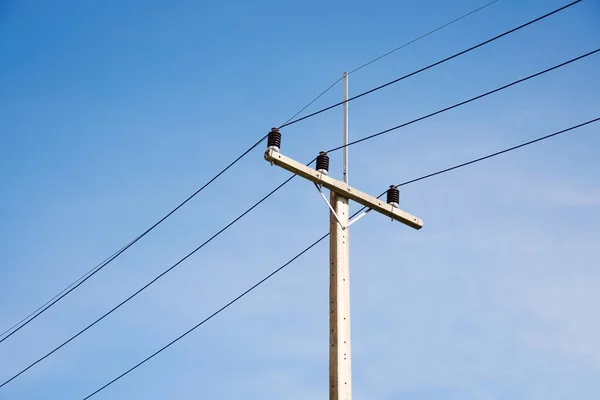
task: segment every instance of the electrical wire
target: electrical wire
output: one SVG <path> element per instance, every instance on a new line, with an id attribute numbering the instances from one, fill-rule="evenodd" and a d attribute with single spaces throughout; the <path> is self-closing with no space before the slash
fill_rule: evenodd
<path id="1" fill-rule="evenodd" d="M 293 179 L 297 175 L 292 175 L 249 208 L 212 236 L 185 256 L 166 270 L 161 273 L 153 279 L 124 300 L 91 323 L 77 333 L 49 352 L 32 363 L 9 379 L 0 384 L 0 389 L 33 367 L 59 350 L 88 330 L 121 307 L 182 263 L 241 219 L 283 187 Z M 316 160 L 315 156 L 307 165 L 311 164 Z"/>
<path id="2" fill-rule="evenodd" d="M 69 285 L 60 292 L 50 299 L 45 303 L 28 315 L 0 334 L 0 339 L 6 334 L 11 331 L 32 316 L 54 300 L 69 289 L 87 276 L 102 265 L 108 262 L 112 258 L 116 256 L 116 254 L 123 250 L 125 246 L 119 250 L 103 261 Z"/>
<path id="3" fill-rule="evenodd" d="M 265 135 L 228 165 L 216 175 L 190 196 L 177 206 L 135 239 L 108 258 L 105 262 L 101 263 L 85 274 L 47 302 L 36 311 L 30 314 L 31 318 L 26 317 L 24 322 L 1 339 L 0 344 L 34 320 L 40 315 L 81 285 L 109 264 L 138 241 L 145 236 L 182 207 L 184 205 L 201 192 L 224 173 L 239 161 L 262 142 L 268 136 Z"/>
<path id="4" fill-rule="evenodd" d="M 160 274 L 117 305 L 80 331 L 49 352 L 32 363 L 9 379 L 0 384 L 0 389 L 33 367 L 53 354 L 88 330 L 108 316 L 125 304 L 182 263 L 234 224 L 263 202 L 293 179 L 296 175 L 293 175 L 286 180 L 253 205 L 208 239 L 166 270 Z"/>
<path id="5" fill-rule="evenodd" d="M 175 264 L 109 311 L 82 330 L 45 355 L 34 362 L 14 376 L 0 385 L 0 388 L 16 378 L 57 351 L 83 333 L 89 329 L 133 298 L 184 261 L 211 241 L 281 188 L 291 180 L 294 176 L 284 182 L 243 213 L 201 245 Z M 600 48 L 595 50 L 534 74 L 480 95 L 435 112 L 386 130 L 349 143 L 347 146 L 365 141 L 381 135 L 384 133 L 390 132 L 434 116 L 457 107 L 468 103 L 532 78 L 554 70 L 594 54 L 600 52 Z M 331 152 L 344 148 L 346 146 L 340 146 L 328 151 Z M 310 165 L 314 160 L 313 160 L 306 165 Z"/>
<path id="6" fill-rule="evenodd" d="M 45 308 L 44 308 L 25 323 L 5 337 L 2 341 L 9 337 L 47 309 L 80 285 L 113 260 L 137 241 L 176 211 L 198 193 L 211 183 L 264 140 L 265 136 L 230 164 L 222 171 L 210 181 L 149 229 L 106 261 L 90 273 L 85 275 L 75 284 L 68 290 L 58 297 Z M 220 231 L 214 236 L 183 259 L 124 301 L 73 337 L 13 377 L 7 381 L 0 385 L 2 387 L 68 343 L 124 304 L 162 276 L 174 268 L 217 236 L 246 214 L 289 181 L 289 180 L 281 185 L 235 220 Z M 459 55 L 488 43 L 496 39 L 555 13 L 577 3 L 582 0 L 578 0 L 555 11 L 496 37 L 446 59 L 446 61 Z M 349 101 L 373 92 L 406 77 L 404 77 L 364 93 L 348 100 Z M 326 109 L 295 121 L 281 126 L 287 126 L 327 110 Z M 421 72 L 435 65 L 439 65 L 440 62 L 417 72 Z M 334 105 L 328 109 L 335 107 Z"/>
<path id="7" fill-rule="evenodd" d="M 260 144 L 268 136 L 265 135 L 228 165 L 199 189 L 139 236 L 110 257 L 104 262 L 98 265 L 68 286 L 35 311 L 7 330 L 0 336 L 5 335 L 0 341 L 0 344 L 17 332 L 85 282 L 109 264 L 138 241 L 154 229 L 218 178 Z M 289 120 L 280 126 L 280 128 L 291 125 L 336 107 L 345 103 L 359 98 L 393 84 L 457 57 L 532 24 L 578 3 L 583 0 L 577 0 L 571 3 L 522 25 L 461 52 L 416 71 L 339 103 L 330 106 L 308 115 L 292 121 Z M 313 103 L 325 93 L 329 88 L 297 113 L 296 116 Z M 365 67 L 368 63 L 354 70 Z M 411 43 L 409 43 L 397 48 L 399 49 Z M 476 10 L 467 15 L 471 14 L 479 10 Z M 333 87 L 337 82 L 330 86 Z M 431 33 L 423 35 L 426 36 Z"/>
<path id="8" fill-rule="evenodd" d="M 520 79 L 490 91 L 484 93 L 429 114 L 423 116 L 410 121 L 365 137 L 355 140 L 344 145 L 338 146 L 327 151 L 328 153 L 333 152 L 374 138 L 423 120 L 453 109 L 498 92 L 518 84 L 560 68 L 577 61 L 600 52 L 600 48 L 592 51 L 536 73 Z"/>
<path id="9" fill-rule="evenodd" d="M 528 26 L 540 21 L 568 8 L 582 1 L 583 0 L 577 0 L 539 17 L 519 26 L 469 48 L 413 72 L 391 81 L 359 94 L 349 98 L 349 99 L 339 102 L 297 119 L 290 121 L 280 126 L 279 129 L 289 126 L 327 111 L 377 91 L 432 68 L 472 51 Z"/>
<path id="10" fill-rule="evenodd" d="M 175 212 L 216 179 L 261 143 L 267 137 L 265 135 L 217 175 L 206 184 L 142 234 L 121 249 L 106 260 L 84 275 L 27 317 L 8 330 L 9 331 L 21 323 L 19 327 L 0 340 L 1 343 L 26 325 L 53 305 L 78 287 L 107 265 Z M 354 69 L 351 72 L 357 71 L 388 55 L 454 23 L 498 1 L 496 0 L 489 3 L 427 33 L 377 58 Z M 11 380 L 44 359 L 55 351 L 69 342 L 99 321 L 96 321 L 78 334 L 70 339 L 54 350 L 35 362 L 15 376 Z M 336 82 L 328 88 L 307 105 L 294 115 L 300 114 L 300 113 L 334 86 Z M 0 388 L 10 381 L 10 380 L 0 385 Z M 107 313 L 101 319 L 108 315 Z M 116 309 L 112 309 L 110 313 Z"/>
<path id="11" fill-rule="evenodd" d="M 84 398 L 86 400 L 104 389 L 123 377 L 163 351 L 211 319 L 226 309 L 252 291 L 280 271 L 286 267 L 298 258 L 311 249 L 328 236 L 330 234 L 326 234 L 292 258 L 287 262 L 252 286 L 215 312 L 193 327 L 163 347 L 125 372 Z"/>
<path id="12" fill-rule="evenodd" d="M 329 232 L 318 239 L 287 262 L 266 276 L 212 314 L 175 339 L 115 378 L 90 394 L 82 400 L 86 400 L 98 393 L 122 378 L 174 344 L 195 330 L 254 290 L 266 281 L 289 265 L 329 236 Z M 397 187 L 403 186 L 470 165 L 527 146 L 574 130 L 593 123 L 600 121 L 600 117 L 579 124 L 545 136 L 493 153 L 447 168 L 398 184 Z M 359 214 L 361 209 L 351 216 L 351 218 Z"/>
<path id="13" fill-rule="evenodd" d="M 388 56 L 398 51 L 447 27 L 494 4 L 500 0 L 494 0 L 444 24 L 417 37 L 363 64 L 347 73 L 349 75 L 354 73 Z M 287 120 L 283 123 L 286 124 L 295 118 L 333 88 L 338 83 L 343 79 L 343 75 L 335 81 L 327 88 Z"/>
<path id="14" fill-rule="evenodd" d="M 600 121 L 600 117 L 599 117 L 559 131 L 525 142 L 478 158 L 470 161 L 466 162 L 422 176 L 396 185 L 398 187 L 410 184 L 416 182 L 439 175 L 476 163 L 516 150 L 547 139 L 560 135 L 593 123 Z"/>
<path id="15" fill-rule="evenodd" d="M 21 324 L 65 292 L 67 291 L 89 275 L 102 268 L 134 244 L 156 226 L 153 227 L 116 252 L 76 280 L 33 312 L 0 334 L 0 338 Z M 390 51 L 371 60 L 348 72 L 349 75 L 362 69 L 422 39 L 459 21 L 477 12 L 486 8 L 500 0 L 494 0 L 463 15 L 409 41 L 395 48 Z M 285 124 L 296 117 L 313 104 L 334 87 L 338 83 L 344 78 L 340 77 L 328 87 L 283 123 Z M 265 137 L 261 138 L 262 143 Z M 196 193 L 190 197 L 195 197 Z M 168 214 L 165 219 L 169 216 Z M 157 225 L 161 222 L 160 220 Z"/>
<path id="16" fill-rule="evenodd" d="M 348 72 L 349 75 L 372 64 L 377 61 L 394 53 L 395 52 L 412 44 L 455 23 L 465 18 L 494 4 L 500 0 L 494 0 L 467 13 L 432 30 L 384 54 Z"/>

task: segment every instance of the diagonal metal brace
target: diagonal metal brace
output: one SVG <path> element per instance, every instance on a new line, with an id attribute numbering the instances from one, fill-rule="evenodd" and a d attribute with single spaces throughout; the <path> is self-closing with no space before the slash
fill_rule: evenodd
<path id="1" fill-rule="evenodd" d="M 332 206 L 323 193 L 320 186 L 318 184 L 314 183 L 315 186 L 319 192 L 321 196 L 328 206 L 330 210 L 335 217 L 338 222 L 343 230 L 344 230 L 348 227 L 342 224 L 339 217 Z"/>
<path id="2" fill-rule="evenodd" d="M 349 222 L 345 227 L 341 222 L 339 217 L 335 211 L 333 207 L 325 195 L 322 191 L 321 186 L 317 185 L 319 184 L 314 183 L 315 186 L 319 192 L 321 196 L 328 206 L 330 210 L 335 217 L 338 222 L 343 230 L 344 230 L 351 226 L 351 225 L 359 220 L 365 216 L 373 209 L 370 209 L 370 208 L 364 211 L 360 214 L 351 220 Z"/>
<path id="3" fill-rule="evenodd" d="M 346 228 L 350 226 L 365 216 L 373 209 L 369 208 L 368 209 L 364 211 L 360 214 L 355 217 L 352 220 L 351 219 L 346 227 Z"/>

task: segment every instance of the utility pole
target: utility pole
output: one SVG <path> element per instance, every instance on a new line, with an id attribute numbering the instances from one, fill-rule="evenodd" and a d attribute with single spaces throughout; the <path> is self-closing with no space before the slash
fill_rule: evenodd
<path id="1" fill-rule="evenodd" d="M 350 253 L 348 224 L 350 211 L 349 198 L 330 191 L 330 202 L 335 212 L 330 213 L 330 273 L 329 354 L 329 400 L 352 400 L 352 395 L 350 302 L 350 269 L 349 259 Z M 344 183 L 348 184 L 348 121 L 348 73 L 344 72 L 344 108 L 343 141 L 343 179 Z"/>
<path id="2" fill-rule="evenodd" d="M 423 223 L 421 219 L 399 209 L 399 190 L 393 185 L 387 191 L 387 202 L 380 200 L 348 185 L 348 92 L 348 74 L 344 73 L 344 137 L 343 182 L 328 176 L 329 158 L 325 152 L 321 152 L 316 159 L 316 170 L 281 154 L 281 134 L 277 128 L 273 128 L 268 136 L 267 150 L 263 157 L 269 162 L 313 182 L 322 197 L 330 209 L 330 320 L 329 333 L 330 337 L 329 386 L 329 400 L 352 400 L 351 349 L 350 318 L 350 282 L 349 259 L 349 227 L 372 210 L 376 211 L 415 229 L 422 229 Z M 366 210 L 349 221 L 349 203 L 350 199 L 366 207 Z M 322 192 L 323 187 L 330 190 L 330 201 Z"/>

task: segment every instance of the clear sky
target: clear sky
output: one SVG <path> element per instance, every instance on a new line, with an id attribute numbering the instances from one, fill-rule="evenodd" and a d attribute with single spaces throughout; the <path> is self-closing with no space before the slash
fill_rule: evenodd
<path id="1" fill-rule="evenodd" d="M 342 74 L 417 36 L 484 4 L 486 0 L 361 1 L 61 1 L 0 1 L 0 332 L 13 324 L 132 239 L 187 197 L 272 127 L 282 123 Z M 600 397 L 600 168 L 600 123 L 503 156 L 402 188 L 400 207 L 424 219 L 425 227 L 418 232 L 373 213 L 352 227 L 352 286 L 353 378 L 355 399 L 389 400 L 596 399 Z M 328 230 L 328 211 L 312 185 L 298 177 L 217 239 L 108 318 L 0 390 L 0 400 L 81 399 L 185 331 L 306 247 Z M 323 242 L 238 303 L 166 351 L 99 394 L 93 399 L 325 399 L 328 385 L 328 245 Z M 592 119 L 600 116 L 600 58 L 598 54 L 492 96 L 350 148 L 350 184 L 377 195 L 388 186 Z M 263 161 L 261 145 L 160 227 L 42 316 L 0 345 L 0 381 L 4 381 L 71 336 L 188 253 L 290 175 Z M 589 0 L 475 51 L 350 104 L 350 137 L 355 139 L 424 115 L 600 47 L 600 2 Z M 429 64 L 568 3 L 564 0 L 501 0 L 491 6 L 350 76 L 350 94 L 356 94 Z M 342 110 L 336 109 L 283 130 L 283 153 L 305 162 L 319 151 L 341 144 Z M 309 109 L 313 111 L 343 98 L 340 84 Z M 332 175 L 341 178 L 340 152 L 332 154 Z"/>

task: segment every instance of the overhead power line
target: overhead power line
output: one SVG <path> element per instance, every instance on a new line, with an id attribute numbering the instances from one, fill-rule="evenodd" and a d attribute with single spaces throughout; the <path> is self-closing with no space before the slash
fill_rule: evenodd
<path id="1" fill-rule="evenodd" d="M 4 386 L 24 373 L 34 366 L 59 350 L 125 304 L 165 275 L 179 265 L 238 221 L 276 192 L 289 182 L 295 175 L 294 175 L 274 189 L 260 200 L 227 225 L 179 261 L 160 274 L 148 283 L 117 305 L 73 336 L 42 357 L 38 359 L 27 367 L 0 385 L 0 388 Z M 514 82 L 510 84 L 459 103 L 435 112 L 389 129 L 383 131 L 384 133 L 399 129 L 414 123 L 434 116 L 485 96 L 524 81 L 551 71 L 586 57 L 600 51 L 598 48 L 597 50 L 590 52 L 540 72 Z M 356 141 L 350 144 L 358 143 L 377 136 L 383 133 L 378 133 Z M 342 146 L 328 151 L 330 152 L 337 150 L 343 147 Z M 309 165 L 316 159 L 312 159 L 307 165 Z"/>
<path id="2" fill-rule="evenodd" d="M 333 152 L 377 137 L 431 117 L 480 99 L 536 77 L 537 77 L 562 67 L 600 52 L 600 48 L 592 51 L 536 73 L 509 83 L 493 90 L 489 91 L 453 105 L 396 126 L 379 132 L 356 140 L 329 150 L 326 152 Z"/>
<path id="3" fill-rule="evenodd" d="M 220 313 L 255 289 L 274 275 L 286 267 L 298 258 L 311 249 L 328 236 L 330 234 L 326 234 L 292 258 L 287 262 L 249 288 L 225 305 L 196 325 L 151 355 L 103 386 L 84 398 L 84 400 L 91 398 L 91 397 L 104 389 L 131 372 L 169 347 Z"/>
<path id="4" fill-rule="evenodd" d="M 285 268 L 301 256 L 310 250 L 327 237 L 329 237 L 329 232 L 318 239 L 287 262 L 266 276 L 209 316 L 172 341 L 112 380 L 87 396 L 82 400 L 87 400 L 93 396 L 127 375 L 183 338 L 238 301 L 261 285 L 266 281 Z M 459 164 L 398 184 L 397 187 L 403 186 L 452 171 L 493 157 L 513 151 L 518 149 L 574 130 L 596 122 L 600 121 L 600 117 L 598 117 L 579 124 L 527 142 L 501 150 L 473 160 Z M 356 216 L 362 210 L 358 210 L 352 217 Z"/>
<path id="5" fill-rule="evenodd" d="M 476 163 L 525 147 L 548 139 L 574 130 L 596 122 L 600 121 L 600 117 L 599 117 L 557 132 L 528 141 L 484 156 L 447 168 L 398 184 L 396 187 L 407 185 L 413 183 L 452 171 Z"/>
<path id="6" fill-rule="evenodd" d="M 348 75 L 352 74 L 386 57 L 437 32 L 453 24 L 490 6 L 499 1 L 500 0 L 494 0 L 444 24 L 417 37 L 361 65 L 351 70 Z M 342 76 L 336 80 L 329 86 L 312 100 L 287 120 L 284 124 L 286 124 L 295 118 L 332 89 L 338 83 L 344 78 Z"/>
<path id="7" fill-rule="evenodd" d="M 224 173 L 238 162 L 261 143 L 266 137 L 266 135 L 259 140 L 228 165 L 215 176 L 185 200 L 137 237 L 119 250 L 74 281 L 31 313 L 0 334 L 0 344 L 4 341 L 34 320 L 39 316 L 73 291 L 117 258 L 123 253 L 158 226 L 217 179 Z M 354 69 L 349 73 L 353 73 L 395 52 L 467 17 L 497 2 L 499 0 L 494 0 L 430 31 Z M 283 124 L 285 125 L 300 114 L 337 84 L 343 78 L 340 78 L 296 113 Z"/>
<path id="8" fill-rule="evenodd" d="M 272 195 L 293 179 L 295 175 L 293 175 L 286 180 L 253 205 L 208 239 L 166 270 L 164 271 L 124 300 L 90 324 L 76 334 L 72 336 L 54 349 L 38 359 L 16 374 L 1 384 L 0 389 L 21 375 L 62 348 L 114 312 L 157 281 L 182 263 L 233 225 Z"/>
<path id="9" fill-rule="evenodd" d="M 390 51 L 348 72 L 349 75 L 368 66 L 394 53 L 399 50 L 412 44 L 459 21 L 467 17 L 492 5 L 499 0 L 494 0 L 469 12 L 430 31 Z"/>
<path id="10" fill-rule="evenodd" d="M 0 344 L 13 335 L 31 322 L 59 301 L 76 289 L 93 276 L 113 261 L 138 241 L 145 236 L 168 218 L 203 190 L 239 161 L 262 142 L 266 135 L 255 143 L 201 187 L 186 199 L 140 235 L 128 244 L 115 253 L 104 262 L 98 265 L 68 286 L 39 308 L 27 317 L 23 319 L 21 324 L 15 325 L 9 333 L 0 340 Z"/>
<path id="11" fill-rule="evenodd" d="M 582 1 L 583 0 L 577 0 L 546 14 L 510 30 L 462 51 L 413 72 L 364 92 L 343 101 L 334 104 L 302 117 L 288 122 L 280 126 L 279 129 L 289 126 L 327 111 L 382 89 L 422 72 L 444 63 L 465 54 L 490 43 L 544 19 L 568 8 Z"/>
<path id="12" fill-rule="evenodd" d="M 120 252 L 127 246 L 133 244 L 131 242 L 122 248 L 100 263 L 95 267 L 69 285 L 60 292 L 50 299 L 43 304 L 38 308 L 28 315 L 0 334 L 0 339 L 6 334 L 10 332 L 26 321 L 37 313 L 68 290 L 74 286 L 91 273 L 114 257 Z"/>

